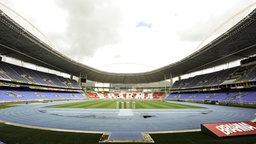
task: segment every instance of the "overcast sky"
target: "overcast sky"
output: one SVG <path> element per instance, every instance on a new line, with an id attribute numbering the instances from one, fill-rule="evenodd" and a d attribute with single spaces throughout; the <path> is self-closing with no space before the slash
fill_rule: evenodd
<path id="1" fill-rule="evenodd" d="M 115 72 L 138 72 L 147 71 L 158 68 L 177 61 L 197 50 L 201 43 L 206 39 L 206 43 L 210 40 L 209 36 L 214 37 L 216 33 L 213 33 L 219 26 L 242 10 L 250 5 L 254 4 L 247 12 L 239 14 L 235 17 L 243 17 L 255 7 L 255 0 L 64 0 L 0 0 L 0 2 L 17 12 L 40 30 L 54 45 L 55 49 L 74 60 L 101 70 Z M 219 33 L 225 29 L 226 26 L 216 31 Z M 236 22 L 236 19 L 232 19 L 229 25 Z"/>

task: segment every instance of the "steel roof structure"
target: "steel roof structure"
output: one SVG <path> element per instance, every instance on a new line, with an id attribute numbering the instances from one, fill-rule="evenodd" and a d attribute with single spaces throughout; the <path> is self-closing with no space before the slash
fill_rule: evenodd
<path id="1" fill-rule="evenodd" d="M 33 35 L 3 12 L 0 9 L 0 54 L 44 67 L 77 76 L 86 75 L 87 79 L 89 80 L 108 83 L 144 83 L 155 82 L 167 79 L 171 76 L 174 77 L 200 70 L 220 65 L 256 54 L 256 9 L 255 9 L 235 25 L 217 38 L 203 47 L 199 50 L 179 61 L 155 70 L 141 73 L 112 73 L 99 70 L 72 60 L 54 49 Z"/>

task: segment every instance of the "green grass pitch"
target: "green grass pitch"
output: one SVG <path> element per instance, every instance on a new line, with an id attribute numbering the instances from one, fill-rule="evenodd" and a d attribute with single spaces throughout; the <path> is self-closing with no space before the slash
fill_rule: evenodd
<path id="1" fill-rule="evenodd" d="M 167 109 L 176 108 L 174 109 L 183 108 L 201 108 L 203 107 L 194 106 L 190 105 L 180 104 L 169 102 L 154 100 L 94 100 L 90 101 L 76 102 L 73 103 L 57 105 L 49 106 L 51 108 L 86 108 L 84 109 L 92 108 L 105 108 L 114 109 L 118 107 L 119 108 L 127 108 L 146 109 Z"/>

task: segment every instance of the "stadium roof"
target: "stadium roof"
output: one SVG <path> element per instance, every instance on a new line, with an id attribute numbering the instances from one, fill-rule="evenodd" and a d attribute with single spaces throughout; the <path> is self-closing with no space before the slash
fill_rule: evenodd
<path id="1" fill-rule="evenodd" d="M 55 70 L 63 72 L 80 77 L 82 75 L 86 76 L 88 80 L 110 83 L 146 83 L 159 81 L 167 79 L 171 76 L 174 77 L 200 70 L 216 66 L 230 62 L 256 54 L 256 8 L 250 14 L 245 17 L 239 22 L 227 31 L 214 40 L 203 47 L 199 50 L 179 61 L 158 69 L 152 71 L 140 73 L 115 73 L 105 72 L 72 60 L 54 49 L 39 39 L 22 27 L 3 12 L 0 9 L 0 54 L 34 64 Z"/>

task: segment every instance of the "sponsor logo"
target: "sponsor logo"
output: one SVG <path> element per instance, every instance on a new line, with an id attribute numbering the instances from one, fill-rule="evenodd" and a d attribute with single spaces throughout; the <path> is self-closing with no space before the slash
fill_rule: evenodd
<path id="1" fill-rule="evenodd" d="M 227 122 L 211 124 L 202 124 L 202 126 L 210 131 L 219 137 L 233 136 L 246 135 L 251 135 L 256 134 L 256 124 L 252 122 L 248 121 L 246 122 Z"/>
<path id="2" fill-rule="evenodd" d="M 245 123 L 244 122 L 241 122 L 237 123 L 227 124 L 223 124 L 215 127 L 222 132 L 227 135 L 229 135 L 233 133 L 242 132 L 246 132 L 256 130 L 256 127 L 253 126 Z"/>

